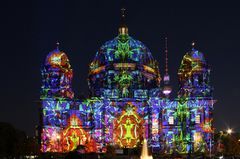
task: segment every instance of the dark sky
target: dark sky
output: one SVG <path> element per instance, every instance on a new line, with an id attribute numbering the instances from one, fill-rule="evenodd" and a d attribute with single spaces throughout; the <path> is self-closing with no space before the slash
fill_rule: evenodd
<path id="1" fill-rule="evenodd" d="M 38 104 L 41 82 L 40 67 L 49 51 L 54 50 L 56 41 L 60 41 L 60 48 L 66 52 L 70 60 L 74 73 L 73 86 L 76 95 L 87 92 L 87 84 L 86 80 L 88 71 L 88 65 L 94 57 L 96 52 L 101 45 L 108 40 L 112 39 L 117 35 L 120 16 L 120 9 L 123 2 L 116 0 L 88 0 L 84 1 L 80 0 L 35 0 L 29 1 L 25 1 L 11 1 L 1 2 L 0 7 L 0 22 L 1 76 L 0 80 L 1 84 L 1 102 L 0 121 L 12 123 L 16 127 L 27 132 L 30 136 L 34 133 L 34 125 L 38 124 Z M 239 50 L 240 40 L 240 12 L 236 4 L 225 4 L 169 3 L 157 0 L 154 1 L 148 0 L 143 1 L 135 0 L 126 1 L 127 15 L 127 24 L 129 29 L 129 33 L 132 37 L 141 41 L 150 49 L 154 57 L 159 61 L 161 74 L 163 75 L 164 65 L 164 37 L 167 36 L 169 44 L 169 63 L 171 79 L 175 90 L 177 89 L 177 71 L 183 56 L 191 47 L 192 40 L 196 40 L 196 48 L 203 52 L 213 70 L 211 75 L 211 79 L 214 89 L 214 98 L 219 101 L 215 104 L 214 117 L 217 130 L 233 127 L 235 131 L 240 131 L 240 107 L 239 103 L 240 95 L 240 73 L 239 69 L 240 61 L 240 54 Z"/>

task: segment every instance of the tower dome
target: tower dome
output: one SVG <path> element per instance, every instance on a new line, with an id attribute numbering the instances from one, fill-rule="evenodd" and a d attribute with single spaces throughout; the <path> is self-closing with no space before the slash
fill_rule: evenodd
<path id="1" fill-rule="evenodd" d="M 190 52 L 187 52 L 184 56 L 182 61 L 178 72 L 179 78 L 180 82 L 181 81 L 193 75 L 194 74 L 199 74 L 206 71 L 207 67 L 207 64 L 204 57 L 203 53 L 193 48 Z"/>
<path id="2" fill-rule="evenodd" d="M 105 95 L 109 93 L 114 94 L 118 97 L 147 96 L 149 90 L 159 87 L 160 80 L 160 76 L 158 68 L 158 63 L 153 57 L 149 50 L 143 43 L 139 41 L 134 39 L 128 35 L 128 32 L 124 31 L 120 27 L 119 35 L 112 40 L 108 41 L 103 45 L 99 49 L 94 59 L 90 65 L 89 78 L 89 87 L 91 92 L 93 96 Z"/>
<path id="3" fill-rule="evenodd" d="M 65 71 L 72 71 L 70 67 L 71 67 L 69 63 L 68 56 L 67 58 L 66 52 L 65 54 L 62 50 L 61 52 L 58 47 L 56 49 L 50 52 L 49 53 L 46 58 L 45 63 L 46 66 L 49 66 L 55 68 L 59 68 Z"/>

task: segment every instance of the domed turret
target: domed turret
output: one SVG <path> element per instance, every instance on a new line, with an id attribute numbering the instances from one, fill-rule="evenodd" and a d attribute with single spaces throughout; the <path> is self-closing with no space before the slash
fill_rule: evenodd
<path id="1" fill-rule="evenodd" d="M 64 52 L 60 51 L 58 47 L 56 49 L 52 51 L 48 54 L 43 67 L 42 70 L 42 77 L 43 81 L 42 90 L 42 98 L 56 97 L 63 98 L 73 98 L 74 94 L 71 89 L 71 85 L 73 74 L 67 55 Z"/>
<path id="2" fill-rule="evenodd" d="M 122 15 L 121 13 L 121 23 L 119 29 L 119 34 L 124 35 L 128 34 L 128 28 L 125 22 L 125 16 L 126 18 L 125 11 L 127 9 L 123 8 L 121 10 Z"/>
<path id="3" fill-rule="evenodd" d="M 49 66 L 53 68 L 58 68 L 65 72 L 72 71 L 70 67 L 71 67 L 69 63 L 69 61 L 67 55 L 65 53 L 61 51 L 57 48 L 56 49 L 52 51 L 48 54 L 45 62 L 45 66 Z"/>
<path id="4" fill-rule="evenodd" d="M 203 97 L 210 96 L 211 92 L 211 87 L 210 89 L 209 82 L 210 70 L 204 57 L 203 53 L 199 51 L 194 48 L 194 44 L 193 42 L 193 47 L 191 51 L 186 53 L 184 56 L 179 69 L 178 74 L 180 86 L 179 92 L 179 96 L 186 96 L 191 97 L 196 96 Z"/>

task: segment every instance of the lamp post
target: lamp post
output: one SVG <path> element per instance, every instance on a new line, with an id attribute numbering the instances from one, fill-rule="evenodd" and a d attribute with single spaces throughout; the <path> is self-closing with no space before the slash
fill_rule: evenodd
<path id="1" fill-rule="evenodd" d="M 228 141 L 230 144 L 228 144 L 228 152 L 231 156 L 232 155 L 232 151 L 233 149 L 231 143 L 232 142 L 232 138 L 231 133 L 232 135 L 233 131 L 231 128 L 228 128 L 226 131 L 227 135 L 229 135 L 229 137 Z"/>
<path id="2" fill-rule="evenodd" d="M 231 128 L 228 128 L 226 132 L 227 132 L 228 135 L 231 135 L 233 131 Z"/>

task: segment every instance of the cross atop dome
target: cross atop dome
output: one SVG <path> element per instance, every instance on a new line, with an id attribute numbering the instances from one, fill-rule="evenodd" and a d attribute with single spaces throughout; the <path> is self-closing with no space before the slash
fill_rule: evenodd
<path id="1" fill-rule="evenodd" d="M 126 17 L 126 9 L 123 7 L 121 10 L 121 20 L 119 30 L 119 34 L 122 35 L 128 35 L 128 28 L 126 24 L 126 19 L 125 21 Z"/>
<path id="2" fill-rule="evenodd" d="M 56 45 L 56 50 L 59 50 L 59 46 L 60 44 L 57 40 Z"/>
<path id="3" fill-rule="evenodd" d="M 125 13 L 126 9 L 124 8 L 122 8 L 121 11 L 121 17 L 124 18 L 125 18 Z"/>
<path id="4" fill-rule="evenodd" d="M 192 45 L 191 43 L 192 47 L 192 50 L 196 49 L 195 48 L 195 43 L 196 45 L 195 41 L 192 41 Z"/>

